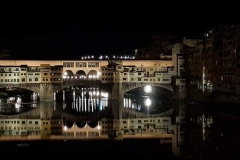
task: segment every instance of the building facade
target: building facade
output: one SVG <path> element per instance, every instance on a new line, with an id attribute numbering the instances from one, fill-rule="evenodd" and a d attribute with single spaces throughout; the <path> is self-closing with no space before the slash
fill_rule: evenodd
<path id="1" fill-rule="evenodd" d="M 57 66 L 51 66 L 48 64 L 42 64 L 39 66 L 30 66 L 26 65 L 14 66 L 0 66 L 0 84 L 16 84 L 35 83 L 62 83 L 63 78 L 62 73 L 62 69 L 63 67 L 59 65 Z"/>
<path id="2" fill-rule="evenodd" d="M 188 43 L 184 44 L 187 46 L 185 50 L 186 58 L 186 72 L 189 79 L 189 92 L 194 94 L 188 95 L 192 97 L 191 98 L 203 101 L 227 102 L 236 103 L 240 103 L 239 96 L 239 56 L 240 52 L 239 48 L 240 44 L 240 27 L 237 25 L 230 25 L 226 26 L 222 26 L 218 28 L 214 28 L 207 31 L 204 35 L 204 39 L 196 41 L 190 45 Z M 185 38 L 185 42 L 188 42 Z"/>
<path id="3" fill-rule="evenodd" d="M 151 117 L 139 118 L 121 119 L 118 123 L 118 119 L 113 119 L 103 118 L 95 125 L 90 125 L 87 121 L 83 122 L 84 124 L 79 125 L 79 122 L 73 122 L 71 126 L 66 125 L 66 122 L 63 121 L 63 119 L 49 119 L 24 115 L 20 116 L 8 116 L 0 115 L 0 122 L 1 125 L 0 130 L 0 140 L 30 139 L 108 139 L 114 137 L 121 139 L 128 138 L 172 138 L 174 127 L 172 124 L 171 117 Z M 120 126 L 121 130 L 120 129 L 118 133 L 113 131 Z M 119 133 L 120 136 L 114 135 Z"/>

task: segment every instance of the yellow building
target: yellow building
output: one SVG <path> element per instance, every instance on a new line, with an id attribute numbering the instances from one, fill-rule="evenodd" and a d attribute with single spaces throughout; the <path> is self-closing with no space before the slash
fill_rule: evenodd
<path id="1" fill-rule="evenodd" d="M 50 78 L 51 80 L 51 68 L 50 64 L 41 64 L 40 67 L 41 81 L 41 83 L 51 83 Z"/>

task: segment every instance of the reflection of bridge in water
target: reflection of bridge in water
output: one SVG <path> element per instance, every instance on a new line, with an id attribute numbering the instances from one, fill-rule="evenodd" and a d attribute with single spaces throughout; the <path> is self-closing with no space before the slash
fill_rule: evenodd
<path id="1" fill-rule="evenodd" d="M 163 143 L 172 143 L 172 148 L 174 153 L 178 153 L 182 143 L 183 144 L 181 124 L 184 123 L 184 113 L 179 108 L 178 115 L 174 115 L 176 107 L 164 113 L 152 115 L 147 115 L 139 114 L 133 110 L 125 107 L 123 116 L 120 120 L 113 117 L 109 117 L 105 115 L 112 115 L 109 107 L 105 108 L 100 112 L 94 112 L 88 115 L 82 116 L 71 114 L 62 110 L 62 103 L 58 104 L 54 104 L 54 102 L 42 102 L 41 106 L 38 106 L 30 111 L 15 115 L 0 115 L 0 141 L 23 140 L 95 140 L 108 139 L 121 140 L 130 138 L 131 139 L 151 138 L 158 139 Z"/>
<path id="2" fill-rule="evenodd" d="M 15 67 L 3 66 L 0 67 L 2 72 L 13 70 L 12 77 L 16 74 L 21 82 L 17 83 L 7 75 L 0 85 L 0 87 L 15 88 L 23 88 L 31 90 L 39 94 L 41 106 L 26 112 L 21 113 L 21 117 L 17 118 L 1 117 L 1 122 L 0 139 L 6 139 L 12 136 L 16 138 L 23 137 L 30 139 L 82 139 L 95 138 L 99 139 L 106 138 L 121 139 L 131 137 L 144 138 L 171 138 L 175 136 L 180 136 L 181 131 L 175 122 L 173 122 L 171 114 L 161 115 L 139 115 L 136 111 L 124 109 L 124 96 L 127 92 L 140 87 L 151 86 L 160 87 L 169 98 L 179 99 L 184 97 L 184 93 L 179 88 L 183 88 L 184 82 L 180 76 L 181 64 L 176 62 L 160 60 L 138 61 L 128 61 L 111 60 L 103 62 L 79 61 L 50 61 L 47 65 L 45 61 L 3 61 L 1 65 L 7 65 L 11 64 Z M 83 88 L 99 88 L 99 93 L 106 92 L 108 101 L 104 104 L 101 96 L 95 95 L 87 90 L 77 89 L 74 87 Z M 89 71 L 86 77 L 79 75 L 70 76 L 63 74 L 68 70 L 74 70 L 74 73 L 82 74 L 77 71 L 79 70 Z M 74 100 L 69 103 L 65 93 L 73 88 L 71 97 Z M 62 90 L 62 104 L 57 105 L 57 96 Z M 78 112 L 88 112 L 92 114 L 79 115 Z M 75 110 L 74 114 L 67 111 L 68 109 Z M 28 80 L 28 72 L 33 77 Z M 29 66 L 22 66 L 22 64 L 28 64 Z M 92 75 L 99 72 L 97 76 Z M 172 66 L 175 64 L 180 64 L 177 66 Z M 53 102 L 48 104 L 47 101 Z M 35 78 L 40 81 L 35 81 Z M 26 80 L 23 83 L 22 79 Z M 174 138 L 179 141 L 179 138 Z"/>
<path id="3" fill-rule="evenodd" d="M 113 119 L 111 118 L 102 118 L 94 120 L 87 120 L 82 117 L 78 117 L 64 113 L 62 114 L 56 114 L 56 112 L 50 117 L 46 111 L 42 117 L 39 115 L 31 115 L 34 110 L 29 113 L 23 113 L 20 115 L 0 115 L 0 121 L 1 125 L 0 130 L 0 140 L 5 140 L 26 139 L 30 140 L 39 139 L 101 139 L 108 139 L 115 135 L 114 131 L 115 126 L 119 124 Z M 167 117 L 162 115 L 157 115 L 156 117 L 152 116 L 146 117 L 124 118 L 121 120 L 122 132 L 122 138 L 172 138 L 171 127 L 172 129 L 171 117 Z M 159 126 L 156 128 L 154 127 Z"/>

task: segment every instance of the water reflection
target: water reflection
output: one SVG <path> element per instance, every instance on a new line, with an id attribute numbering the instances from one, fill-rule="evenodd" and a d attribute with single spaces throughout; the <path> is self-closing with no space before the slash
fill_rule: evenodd
<path id="1" fill-rule="evenodd" d="M 172 109 L 172 102 L 167 99 L 169 98 L 163 97 L 154 96 L 146 95 L 141 95 L 129 94 L 125 94 L 124 99 L 124 107 L 128 109 L 136 111 L 147 114 L 157 114 L 165 112 L 171 109 Z"/>
<path id="2" fill-rule="evenodd" d="M 56 100 L 58 101 L 62 101 L 63 103 L 63 110 L 68 111 L 74 111 L 80 113 L 91 113 L 97 111 L 101 111 L 108 107 L 108 93 L 106 92 L 101 91 L 97 88 L 82 88 L 77 90 L 75 89 L 68 91 L 63 91 L 57 92 L 56 96 Z M 62 99 L 60 98 L 61 96 L 62 98 Z"/>
<path id="3" fill-rule="evenodd" d="M 13 95 L 9 97 L 4 98 L 6 99 L 1 99 L 0 102 L 0 113 L 3 114 L 14 114 L 30 110 L 31 109 L 36 108 L 38 103 L 37 96 L 34 95 L 37 93 L 31 93 L 33 94 L 29 96 L 29 99 L 26 98 L 22 95 Z M 25 98 L 22 98 L 23 97 Z"/>
<path id="4" fill-rule="evenodd" d="M 129 118 L 122 122 L 125 137 L 138 136 L 138 137 L 147 136 L 156 138 L 156 135 L 170 135 L 170 138 L 161 139 L 161 144 L 171 143 L 173 154 L 186 158 L 205 159 L 235 159 L 240 156 L 240 112 L 238 106 L 215 104 L 203 104 L 179 102 L 173 103 L 161 101 L 153 100 L 149 109 L 150 115 L 143 118 L 139 117 Z M 28 100 L 17 95 L 0 100 L 1 120 L 0 132 L 1 138 L 9 136 L 19 136 L 20 132 L 26 135 L 36 135 L 43 139 L 48 136 L 61 136 L 53 138 L 69 138 L 77 139 L 93 137 L 98 138 L 107 137 L 108 133 L 113 131 L 114 123 L 111 118 L 102 116 L 92 122 L 88 119 L 83 119 L 78 115 L 65 114 L 65 111 L 71 110 L 80 113 L 91 113 L 101 110 L 103 113 L 108 107 L 108 94 L 103 92 L 97 92 L 96 90 L 82 89 L 84 90 L 66 91 L 64 94 L 60 92 L 56 94 L 57 100 L 53 102 L 37 102 L 37 94 L 32 94 Z M 129 95 L 125 95 L 124 102 L 124 107 L 131 110 L 142 112 L 146 111 L 146 104 L 144 104 L 144 98 L 137 96 Z M 160 110 L 160 113 L 168 111 L 173 108 L 172 114 L 164 114 L 155 116 L 156 110 Z M 9 115 L 10 113 L 13 117 L 5 117 L 2 115 Z M 26 119 L 27 124 L 19 124 Z M 65 97 L 63 101 L 63 94 Z M 51 125 L 49 127 L 47 123 Z M 20 112 L 21 114 L 16 114 Z"/>
<path id="5" fill-rule="evenodd" d="M 78 86 L 79 87 L 71 87 L 67 89 L 60 91 L 54 93 L 54 102 L 61 102 L 59 106 L 62 106 L 57 108 L 56 103 L 53 104 L 53 109 L 55 110 L 58 108 L 58 110 L 64 111 L 72 113 L 79 113 L 83 114 L 86 113 L 90 113 L 102 111 L 109 107 L 109 100 L 108 93 L 103 91 L 99 88 L 90 88 Z M 124 95 L 124 99 L 123 106 L 128 109 L 142 113 L 149 114 L 155 114 L 165 112 L 172 108 L 168 101 L 163 97 L 159 98 L 158 96 L 149 95 L 143 94 L 145 95 L 135 95 L 133 93 Z M 38 106 L 40 102 L 39 101 L 39 94 L 34 92 L 20 92 L 21 90 L 17 92 L 12 91 L 7 93 L 8 96 L 6 98 L 2 98 L 0 102 L 0 113 L 11 114 L 15 114 L 21 112 L 27 111 L 28 109 L 32 109 Z"/>
<path id="6" fill-rule="evenodd" d="M 184 128 L 185 132 L 184 137 L 185 138 L 184 143 L 181 148 L 182 152 L 187 157 L 197 158 L 204 159 L 236 159 L 240 156 L 239 153 L 240 149 L 239 146 L 240 140 L 239 136 L 240 130 L 239 111 L 234 104 L 216 104 L 195 104 L 187 105 L 186 112 L 186 121 L 184 124 Z"/>

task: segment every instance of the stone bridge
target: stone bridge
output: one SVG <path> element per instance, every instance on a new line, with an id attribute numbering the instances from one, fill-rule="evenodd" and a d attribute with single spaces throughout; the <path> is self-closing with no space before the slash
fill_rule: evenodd
<path id="1" fill-rule="evenodd" d="M 102 84 L 100 80 L 67 80 L 62 83 L 55 84 L 53 83 L 35 83 L 15 84 L 2 84 L 1 83 L 0 88 L 5 88 L 5 87 L 9 90 L 13 90 L 17 88 L 21 88 L 30 90 L 34 92 L 39 93 L 40 99 L 41 101 L 52 100 L 53 100 L 53 93 L 64 89 L 67 89 L 72 86 L 76 86 L 93 87 L 98 88 L 107 92 L 108 92 L 110 97 L 111 97 L 112 93 L 115 94 L 112 92 L 118 92 L 123 95 L 127 92 L 136 88 L 143 87 L 147 85 L 149 85 L 155 87 L 159 87 L 168 90 L 168 93 L 171 93 L 170 97 L 174 91 L 173 87 L 174 86 L 170 84 L 152 83 L 136 83 L 138 82 L 133 83 L 129 82 L 125 83 L 125 82 L 120 84 L 122 85 L 115 87 L 113 87 L 119 84 L 115 83 L 117 84 L 111 83 L 103 83 Z"/>
<path id="2" fill-rule="evenodd" d="M 5 85 L 0 85 L 0 88 L 6 87 L 10 90 L 13 90 L 17 88 L 22 88 L 34 91 L 35 92 L 39 93 L 40 102 L 41 101 L 53 101 L 54 99 L 54 93 L 63 89 L 70 89 L 67 87 L 83 85 L 85 87 L 99 87 L 100 90 L 104 91 L 109 93 L 109 102 L 108 104 L 111 109 L 112 116 L 117 119 L 121 119 L 123 117 L 124 111 L 124 94 L 127 92 L 136 88 L 143 87 L 147 85 L 158 87 L 165 89 L 165 93 L 170 97 L 171 95 L 172 97 L 179 91 L 175 89 L 173 85 L 169 84 L 153 83 L 137 83 L 139 82 L 133 83 L 103 83 L 102 84 L 100 80 L 84 80 L 73 80 L 69 81 L 63 81 L 63 83 L 56 84 L 48 83 L 37 83 L 19 84 L 9 85 L 11 84 Z"/>
<path id="3" fill-rule="evenodd" d="M 173 92 L 173 86 L 170 84 L 154 83 L 140 83 L 134 82 L 136 83 L 127 82 L 129 83 L 122 83 L 122 89 L 124 92 L 125 93 L 133 89 L 146 86 L 149 85 L 153 87 L 158 87 L 166 89 Z"/>

